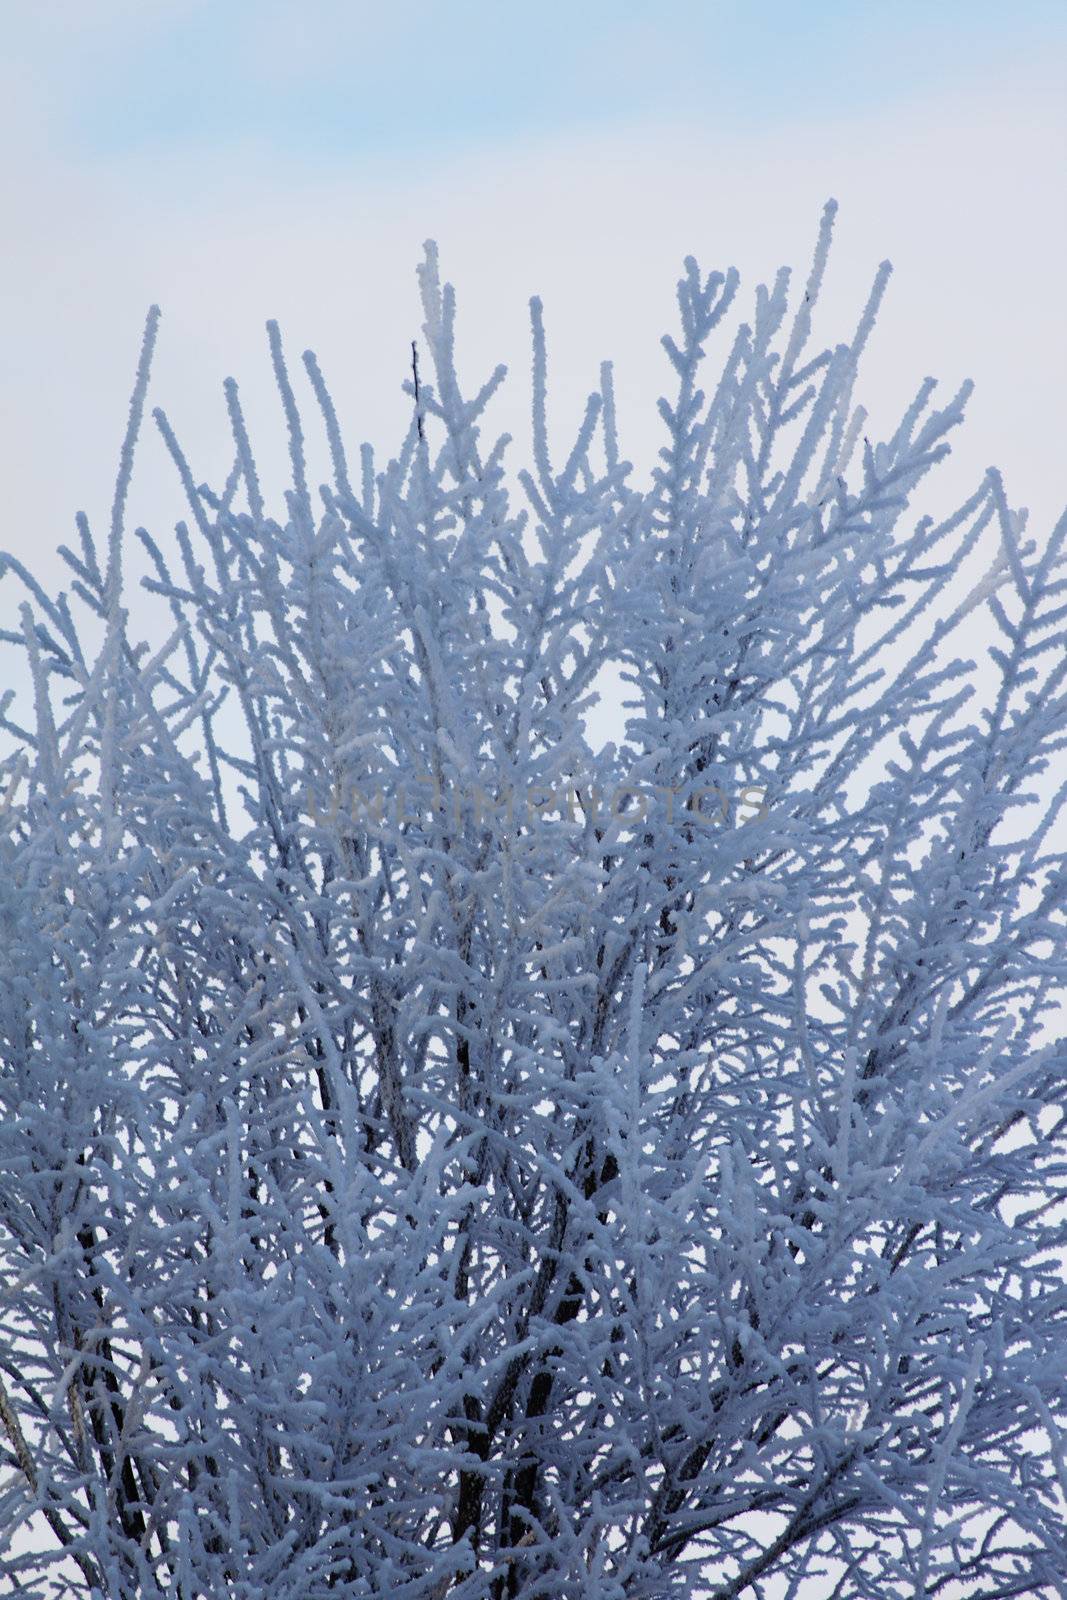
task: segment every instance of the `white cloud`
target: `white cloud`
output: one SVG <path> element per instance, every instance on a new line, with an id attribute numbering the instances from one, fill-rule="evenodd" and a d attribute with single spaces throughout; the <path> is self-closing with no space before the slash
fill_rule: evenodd
<path id="1" fill-rule="evenodd" d="M 927 371 L 954 387 L 966 375 L 979 384 L 951 483 L 962 490 L 992 460 L 1004 467 L 1011 496 L 1047 522 L 1067 498 L 1058 415 L 1064 341 L 1060 277 L 1066 231 L 1062 207 L 1049 203 L 1065 147 L 1063 104 L 1041 91 L 962 97 L 836 122 L 829 116 L 768 136 L 666 126 L 566 137 L 435 161 L 378 163 L 315 174 L 306 163 L 272 164 L 252 148 L 173 156 L 169 163 L 61 161 L 39 151 L 9 188 L 5 206 L 13 242 L 2 268 L 9 318 L 0 400 L 8 420 L 4 544 L 38 563 L 68 532 L 77 505 L 104 521 L 144 308 L 155 299 L 165 308 L 153 398 L 170 412 L 201 477 L 217 477 L 229 462 L 220 380 L 231 371 L 241 380 L 255 425 L 281 446 L 261 324 L 278 315 L 295 357 L 309 343 L 318 350 L 350 434 L 391 448 L 406 411 L 399 389 L 418 318 L 413 272 L 422 238 L 434 234 L 459 293 L 461 364 L 475 383 L 503 356 L 514 370 L 499 419 L 526 447 L 526 296 L 545 296 L 558 416 L 573 423 L 602 357 L 616 358 L 622 420 L 633 456 L 647 461 L 657 443 L 654 402 L 666 377 L 658 337 L 673 322 L 673 285 L 683 254 L 693 251 L 706 267 L 737 262 L 751 290 L 784 259 L 802 271 L 822 202 L 832 192 L 843 203 L 822 331 L 833 340 L 849 331 L 877 262 L 888 253 L 897 268 L 860 394 L 887 426 Z M 156 440 L 147 440 L 130 512 L 164 533 L 182 508 Z"/>

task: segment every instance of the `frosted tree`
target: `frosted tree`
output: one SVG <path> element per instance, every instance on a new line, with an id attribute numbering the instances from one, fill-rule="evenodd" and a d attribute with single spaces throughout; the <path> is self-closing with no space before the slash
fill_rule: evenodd
<path id="1" fill-rule="evenodd" d="M 124 524 L 158 314 L 149 317 L 106 542 L 80 517 L 68 593 L 51 595 L 7 556 L 8 642 L 24 652 L 33 693 L 3 700 L 0 1031 L 0 1519 L 5 1593 L 116 1599 L 663 1600 L 666 1596 L 982 1600 L 1067 1594 L 1063 1027 L 1067 870 L 1060 819 L 1067 712 L 1067 520 L 1032 539 L 995 471 L 945 520 L 914 509 L 964 412 L 966 389 L 940 404 L 927 380 L 890 436 L 872 443 L 854 381 L 889 271 L 884 268 L 848 342 L 813 349 L 812 321 L 830 245 L 831 206 L 800 294 L 782 270 L 738 325 L 735 275 L 683 268 L 660 455 L 644 478 L 621 457 L 608 364 L 567 449 L 549 438 L 543 309 L 533 301 L 532 464 L 510 477 L 507 440 L 484 440 L 484 415 L 504 372 L 465 390 L 454 363 L 454 297 L 427 248 L 407 435 L 382 465 L 365 445 L 352 464 L 316 358 L 296 385 L 274 325 L 268 338 L 292 456 L 284 508 L 268 511 L 236 384 L 225 383 L 234 469 L 216 492 L 198 482 L 163 411 L 153 413 L 189 506 L 172 539 Z M 613 674 L 627 686 L 626 726 L 599 748 L 589 710 Z M 313 491 L 304 434 L 314 416 L 333 480 Z M 701 377 L 716 329 L 724 350 L 711 383 Z"/>

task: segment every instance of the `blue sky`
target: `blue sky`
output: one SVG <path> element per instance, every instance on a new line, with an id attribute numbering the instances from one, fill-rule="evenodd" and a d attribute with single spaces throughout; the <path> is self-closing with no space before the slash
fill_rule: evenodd
<path id="1" fill-rule="evenodd" d="M 280 0 L 95 0 L 89 5 L 40 0 L 5 18 L 6 50 L 36 100 L 46 102 L 49 139 L 104 159 L 255 144 L 260 150 L 337 166 L 356 156 L 434 161 L 457 146 L 684 117 L 735 133 L 897 106 L 931 91 L 1035 69 L 1063 76 L 1067 5 L 1048 0 L 892 0 L 891 5 L 842 0 L 578 0 L 512 4 L 505 0 L 406 0 L 402 3 Z"/>

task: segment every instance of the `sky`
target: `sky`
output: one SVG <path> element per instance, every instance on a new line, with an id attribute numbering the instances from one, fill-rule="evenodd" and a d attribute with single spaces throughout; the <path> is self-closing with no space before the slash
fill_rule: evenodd
<path id="1" fill-rule="evenodd" d="M 742 304 L 785 261 L 804 271 L 823 203 L 832 194 L 841 205 L 824 313 L 815 331 L 832 342 L 848 336 L 878 262 L 888 255 L 896 269 L 857 395 L 887 430 L 927 372 L 953 390 L 967 376 L 978 384 L 968 424 L 938 494 L 962 496 L 991 461 L 1003 467 L 1012 504 L 1031 507 L 1033 531 L 1049 527 L 1067 499 L 1061 389 L 1067 334 L 1064 306 L 1067 8 L 1058 0 L 844 3 L 840 0 L 614 0 L 373 4 L 335 0 L 41 0 L 6 10 L 0 77 L 0 181 L 6 225 L 0 284 L 6 318 L 0 379 L 7 547 L 52 582 L 77 508 L 104 527 L 144 314 L 153 301 L 164 309 L 151 400 L 166 407 L 199 478 L 217 482 L 230 463 L 221 380 L 238 377 L 261 458 L 285 463 L 262 323 L 277 316 L 292 356 L 316 348 L 351 441 L 367 438 L 390 454 L 409 413 L 400 388 L 419 321 L 414 271 L 424 238 L 434 236 L 458 293 L 460 370 L 473 387 L 503 358 L 513 372 L 495 419 L 515 435 L 516 462 L 528 451 L 528 296 L 545 298 L 556 429 L 574 428 L 602 358 L 614 358 L 625 453 L 647 463 L 659 443 L 654 403 L 669 381 L 659 336 L 674 325 L 674 287 L 684 255 L 743 272 Z M 183 508 L 159 440 L 147 432 L 137 463 L 129 515 L 163 537 Z M 0 596 L 6 622 L 15 612 L 9 577 Z"/>

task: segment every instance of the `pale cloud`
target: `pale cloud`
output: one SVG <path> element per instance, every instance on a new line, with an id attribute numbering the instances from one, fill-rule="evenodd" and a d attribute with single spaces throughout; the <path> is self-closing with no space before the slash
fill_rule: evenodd
<path id="1" fill-rule="evenodd" d="M 230 463 L 220 381 L 231 371 L 241 382 L 269 478 L 279 487 L 285 454 L 265 353 L 263 319 L 278 316 L 294 357 L 307 345 L 317 348 L 350 436 L 391 449 L 408 414 L 400 388 L 418 319 L 413 271 L 423 238 L 435 236 L 459 293 L 461 368 L 474 385 L 502 358 L 513 370 L 496 416 L 524 452 L 528 427 L 526 297 L 537 291 L 546 301 L 558 428 L 574 425 L 601 358 L 616 359 L 621 422 L 632 458 L 648 463 L 659 441 L 654 401 L 668 380 L 658 337 L 674 321 L 673 287 L 683 255 L 694 252 L 705 267 L 739 265 L 746 311 L 756 282 L 786 260 L 802 271 L 823 200 L 835 194 L 843 207 L 821 331 L 831 340 L 848 334 L 878 261 L 888 254 L 897 266 L 859 395 L 886 428 L 928 371 L 952 387 L 972 376 L 978 389 L 943 493 L 964 493 L 991 461 L 1003 466 L 1013 503 L 1031 505 L 1039 533 L 1067 500 L 1059 417 L 1065 338 L 1060 279 L 1067 227 L 1057 195 L 1067 141 L 1065 105 L 1036 65 L 1027 81 L 996 89 L 987 82 L 845 115 L 828 96 L 799 119 L 740 132 L 688 114 L 470 146 L 318 163 L 267 151 L 236 122 L 223 146 L 183 145 L 107 158 L 37 139 L 5 186 L 10 248 L 0 268 L 9 316 L 0 398 L 6 420 L 5 545 L 56 574 L 49 552 L 68 536 L 77 506 L 104 522 L 143 314 L 153 300 L 165 310 L 152 401 L 166 405 L 201 478 L 219 479 Z M 164 533 L 183 509 L 158 440 L 147 435 L 131 498 L 131 518 Z"/>

